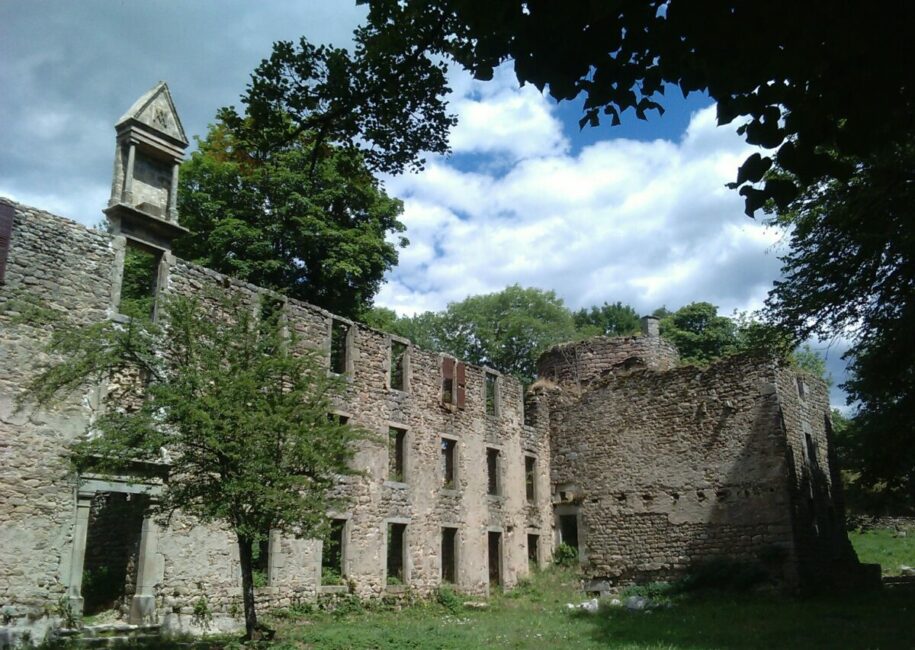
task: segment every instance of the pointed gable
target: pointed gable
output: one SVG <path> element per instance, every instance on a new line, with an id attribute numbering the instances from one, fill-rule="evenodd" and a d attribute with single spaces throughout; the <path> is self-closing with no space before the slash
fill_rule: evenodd
<path id="1" fill-rule="evenodd" d="M 187 146 L 188 141 L 174 105 L 170 92 L 165 82 L 160 82 L 138 99 L 124 115 L 117 121 L 116 128 L 132 120 L 141 123 L 150 129 L 165 134 Z"/>

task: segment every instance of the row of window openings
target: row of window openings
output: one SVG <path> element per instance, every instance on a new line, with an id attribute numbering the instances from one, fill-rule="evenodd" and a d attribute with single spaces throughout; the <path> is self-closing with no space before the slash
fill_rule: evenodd
<path id="1" fill-rule="evenodd" d="M 129 241 L 126 247 L 119 307 L 119 312 L 125 316 L 149 318 L 153 316 L 157 290 L 157 280 L 161 254 Z M 465 399 L 465 364 L 446 357 L 442 365 L 442 403 L 463 408 Z M 348 370 L 348 340 L 351 326 L 343 321 L 331 319 L 330 370 L 337 374 L 346 374 Z M 392 390 L 407 391 L 407 343 L 392 340 L 390 350 L 389 386 Z M 497 389 L 497 375 L 485 372 L 485 410 L 488 415 L 496 415 L 498 410 Z M 263 302 L 260 315 L 262 320 L 274 318 L 282 308 L 282 301 L 268 299 Z"/>
<path id="2" fill-rule="evenodd" d="M 346 562 L 344 550 L 346 519 L 332 519 L 329 535 L 323 546 L 321 558 L 321 586 L 343 585 L 346 575 Z M 388 585 L 400 585 L 407 583 L 406 568 L 408 551 L 406 543 L 407 523 L 389 523 L 387 527 L 386 576 Z M 441 579 L 443 583 L 456 583 L 458 575 L 458 527 L 442 527 L 441 532 Z M 500 532 L 490 531 L 487 535 L 487 544 L 490 584 L 501 584 L 502 536 Z M 256 548 L 252 567 L 256 575 L 263 575 L 266 582 L 269 561 L 269 540 L 264 538 Z M 539 565 L 539 535 L 531 533 L 527 535 L 527 551 L 529 564 L 534 567 Z"/>
<path id="3" fill-rule="evenodd" d="M 387 552 L 386 575 L 388 585 L 398 585 L 407 583 L 406 571 L 407 553 L 406 538 L 407 524 L 399 523 L 389 523 L 387 531 Z M 442 527 L 441 532 L 441 571 L 440 578 L 443 583 L 457 583 L 459 554 L 458 547 L 459 538 L 457 527 Z M 487 552 L 489 580 L 491 584 L 498 585 L 502 583 L 502 533 L 490 530 L 487 534 Z M 539 534 L 527 534 L 528 561 L 531 566 L 539 566 Z"/>
<path id="4" fill-rule="evenodd" d="M 399 482 L 406 482 L 406 445 L 407 431 L 392 426 L 389 430 L 388 469 L 388 480 Z M 443 488 L 452 490 L 457 489 L 457 440 L 442 437 L 440 443 L 440 463 Z M 489 447 L 486 450 L 487 490 L 489 495 L 502 495 L 501 477 L 501 450 Z M 527 500 L 532 503 L 536 497 L 536 457 L 525 455 L 525 487 Z"/>
<path id="5" fill-rule="evenodd" d="M 119 307 L 119 312 L 126 316 L 147 318 L 153 316 L 157 290 L 158 270 L 162 254 L 129 241 L 126 247 Z M 464 408 L 464 389 L 465 364 L 447 358 L 443 360 L 442 402 Z M 343 321 L 331 319 L 330 370 L 337 374 L 346 374 L 348 370 L 348 341 L 351 326 Z M 396 390 L 407 391 L 407 343 L 392 340 L 390 350 L 389 388 Z M 488 415 L 497 415 L 497 376 L 487 372 L 485 376 L 485 408 Z M 267 320 L 276 316 L 282 308 L 282 301 L 268 299 L 263 302 L 260 315 L 262 320 Z"/>
<path id="6" fill-rule="evenodd" d="M 446 356 L 442 361 L 441 400 L 446 405 L 464 408 L 466 396 L 466 365 Z M 330 357 L 330 370 L 337 374 L 345 374 L 348 370 L 348 343 L 351 326 L 343 321 L 332 319 L 331 326 Z M 392 341 L 390 345 L 390 363 L 388 384 L 391 389 L 402 391 L 408 391 L 407 376 L 407 361 L 408 345 L 401 341 Z M 485 413 L 493 416 L 498 414 L 498 377 L 495 373 L 484 372 L 484 391 Z"/>

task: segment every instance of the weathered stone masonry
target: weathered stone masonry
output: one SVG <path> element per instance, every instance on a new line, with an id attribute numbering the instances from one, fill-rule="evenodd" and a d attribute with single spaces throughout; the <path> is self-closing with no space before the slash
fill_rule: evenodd
<path id="1" fill-rule="evenodd" d="M 342 591 L 368 598 L 403 591 L 387 581 L 387 535 L 402 536 L 401 579 L 408 588 L 425 595 L 449 578 L 462 590 L 480 595 L 497 586 L 512 586 L 529 571 L 529 558 L 545 564 L 558 541 L 575 541 L 591 589 L 599 591 L 635 580 L 671 578 L 705 558 L 765 559 L 786 584 L 803 585 L 826 581 L 837 567 L 855 564 L 844 532 L 841 491 L 831 447 L 825 386 L 768 360 L 731 359 L 704 370 L 679 367 L 676 349 L 657 335 L 657 322 L 647 321 L 645 335 L 618 339 L 599 338 L 555 348 L 541 358 L 540 380 L 524 397 L 521 385 L 512 378 L 441 355 L 295 300 L 283 300 L 284 319 L 303 344 L 323 351 L 328 364 L 346 376 L 346 387 L 334 413 L 380 435 L 360 446 L 355 461 L 365 474 L 342 481 L 338 489 L 350 497 L 348 511 L 327 514 L 339 521 L 344 585 L 321 585 L 323 543 L 270 535 L 266 585 L 256 591 L 262 606 L 282 606 Z M 0 263 L 8 255 L 0 284 L 0 647 L 28 630 L 36 640 L 60 621 L 66 608 L 79 612 L 84 606 L 83 580 L 107 560 L 121 568 L 121 611 L 128 620 L 192 629 L 194 604 L 205 597 L 217 628 L 236 624 L 241 607 L 237 549 L 230 531 L 200 524 L 178 513 L 163 529 L 141 507 L 117 523 L 125 544 L 106 544 L 102 504 L 154 503 L 167 464 L 139 464 L 131 477 L 75 476 L 65 458 L 68 445 L 85 433 L 96 412 L 118 398 L 109 386 L 89 386 L 51 408 L 16 407 L 24 387 L 41 367 L 53 325 L 20 309 L 23 297 L 35 297 L 76 324 L 118 319 L 125 253 L 131 246 L 156 253 L 156 295 L 195 295 L 212 286 L 227 288 L 253 305 L 269 292 L 173 257 L 170 239 L 184 231 L 175 212 L 176 164 L 187 142 L 166 86 L 159 83 L 119 120 L 115 170 L 107 213 L 113 234 L 101 233 L 43 211 L 0 198 Z M 392 354 L 403 354 L 401 385 L 391 386 Z M 391 453 L 401 456 L 400 476 L 391 475 Z M 398 454 L 387 442 L 392 428 L 403 446 Z M 445 478 L 445 452 L 451 456 L 451 482 Z M 455 547 L 443 554 L 442 542 L 453 538 Z M 11 245 L 2 237 L 11 221 Z M 344 338 L 332 352 L 335 331 Z"/>
<path id="2" fill-rule="evenodd" d="M 538 390 L 548 402 L 553 498 L 557 517 L 575 515 L 582 566 L 596 591 L 625 582 L 673 579 L 699 562 L 725 557 L 743 562 L 760 562 L 785 584 L 806 587 L 829 582 L 856 568 L 856 559 L 844 532 L 840 481 L 830 450 L 827 391 L 823 382 L 768 358 L 733 357 L 706 368 L 676 367 L 676 352 L 657 338 L 655 324 L 648 321 L 646 336 L 620 339 L 599 338 L 555 348 L 541 359 L 540 376 L 559 380 Z"/>

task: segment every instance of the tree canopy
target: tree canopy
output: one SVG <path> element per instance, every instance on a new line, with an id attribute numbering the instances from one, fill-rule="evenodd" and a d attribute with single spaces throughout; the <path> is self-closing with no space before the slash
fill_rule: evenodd
<path id="1" fill-rule="evenodd" d="M 536 375 L 537 362 L 541 354 L 553 345 L 581 337 L 576 328 L 572 314 L 554 292 L 512 285 L 499 292 L 469 297 L 462 301 L 449 304 L 442 312 L 427 312 L 410 317 L 390 319 L 392 312 L 378 311 L 369 320 L 378 326 L 386 327 L 424 347 L 445 352 L 472 363 L 489 366 L 504 373 L 513 374 L 526 384 L 532 382 Z"/>
<path id="2" fill-rule="evenodd" d="M 181 169 L 178 203 L 183 224 L 192 232 L 174 243 L 177 255 L 225 273 L 352 318 L 371 303 L 385 272 L 397 263 L 399 247 L 407 244 L 399 218 L 402 202 L 387 196 L 357 151 L 324 144 L 317 158 L 310 132 L 298 133 L 293 140 L 277 143 L 267 150 L 258 150 L 259 144 L 248 139 L 248 129 L 232 129 L 226 122 L 218 121 Z M 395 241 L 389 241 L 389 235 L 399 235 Z"/>
<path id="3" fill-rule="evenodd" d="M 200 521 L 222 524 L 235 533 L 240 559 L 246 628 L 250 639 L 257 625 L 253 586 L 253 560 L 271 530 L 304 537 L 321 537 L 328 529 L 327 511 L 344 505 L 335 487 L 341 476 L 355 474 L 350 464 L 356 441 L 366 436 L 359 430 L 328 417 L 340 388 L 314 354 L 285 334 L 277 303 L 267 300 L 256 315 L 250 306 L 219 292 L 202 298 L 168 297 L 159 313 L 165 325 L 136 317 L 124 325 L 109 321 L 78 328 L 60 327 L 55 331 L 49 351 L 59 356 L 31 385 L 28 394 L 41 403 L 90 382 L 108 382 L 114 375 L 135 399 L 118 400 L 93 422 L 94 435 L 79 441 L 71 450 L 76 468 L 119 473 L 136 461 L 161 461 L 167 453 L 168 478 L 154 507 L 163 517 L 177 510 Z"/>
<path id="4" fill-rule="evenodd" d="M 613 2 L 558 3 L 547 0 L 496 0 L 484 4 L 454 0 L 369 0 L 369 25 L 359 36 L 368 51 L 408 53 L 423 47 L 429 60 L 448 56 L 480 79 L 491 79 L 495 66 L 512 60 L 518 80 L 546 90 L 558 101 L 584 97 L 582 124 L 596 126 L 605 116 L 615 125 L 629 109 L 643 120 L 651 109 L 663 113 L 662 96 L 670 85 L 684 92 L 705 91 L 717 102 L 719 124 L 737 123 L 748 143 L 776 151 L 770 155 L 754 154 L 741 166 L 734 184 L 744 196 L 750 214 L 771 199 L 783 206 L 823 173 L 842 181 L 854 172 L 854 159 L 864 157 L 911 131 L 915 114 L 915 75 L 909 63 L 915 56 L 915 44 L 899 26 L 913 23 L 915 8 L 910 2 L 817 2 L 716 0 L 698 5 L 687 0 L 617 0 Z M 773 163 L 792 174 L 791 178 L 763 178 Z M 828 155 L 827 150 L 839 151 L 839 158 Z"/>
<path id="5" fill-rule="evenodd" d="M 584 308 L 572 313 L 553 292 L 513 285 L 499 292 L 469 297 L 438 312 L 426 312 L 410 317 L 398 317 L 393 310 L 376 307 L 362 315 L 367 324 L 408 338 L 421 347 L 445 352 L 474 363 L 488 365 L 528 383 L 534 380 L 540 355 L 554 345 L 595 336 L 626 336 L 638 334 L 640 327 L 639 315 L 631 306 L 618 302 Z M 683 363 L 704 366 L 724 357 L 742 353 L 775 354 L 816 376 L 827 380 L 824 359 L 807 344 L 795 348 L 790 337 L 782 331 L 743 313 L 731 318 L 719 315 L 716 306 L 706 302 L 694 302 L 672 312 L 662 307 L 653 313 L 661 319 L 661 335 L 676 345 Z"/>
<path id="6" fill-rule="evenodd" d="M 915 140 L 910 136 L 906 141 L 858 161 L 853 175 L 845 182 L 823 177 L 792 202 L 787 211 L 774 211 L 776 222 L 790 227 L 790 250 L 783 259 L 785 278 L 776 284 L 767 301 L 768 316 L 801 336 L 842 337 L 852 342 L 848 352 L 850 379 L 843 386 L 858 409 L 848 435 L 856 450 L 856 466 L 862 486 L 870 491 L 879 488 L 891 502 L 915 504 L 915 428 L 911 416 L 915 405 L 915 206 Z"/>
<path id="7" fill-rule="evenodd" d="M 617 302 L 612 304 L 605 302 L 600 306 L 593 306 L 589 309 L 581 309 L 574 313 L 575 326 L 582 332 L 586 332 L 592 327 L 595 334 L 610 336 L 625 336 L 635 334 L 640 331 L 640 318 L 637 312 L 630 306 Z"/>

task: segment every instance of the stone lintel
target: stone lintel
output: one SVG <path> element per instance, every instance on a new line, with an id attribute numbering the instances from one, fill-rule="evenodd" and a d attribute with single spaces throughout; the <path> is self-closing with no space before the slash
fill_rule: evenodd
<path id="1" fill-rule="evenodd" d="M 139 145 L 143 152 L 151 156 L 173 161 L 177 164 L 182 162 L 185 149 L 187 145 L 163 132 L 153 131 L 147 126 L 135 120 L 131 119 L 117 127 L 117 138 L 119 142 L 126 142 Z"/>
<path id="2" fill-rule="evenodd" d="M 174 239 L 190 232 L 187 228 L 124 203 L 118 203 L 103 210 L 111 222 L 113 234 L 119 234 L 131 239 L 138 241 L 160 251 L 170 251 Z"/>

